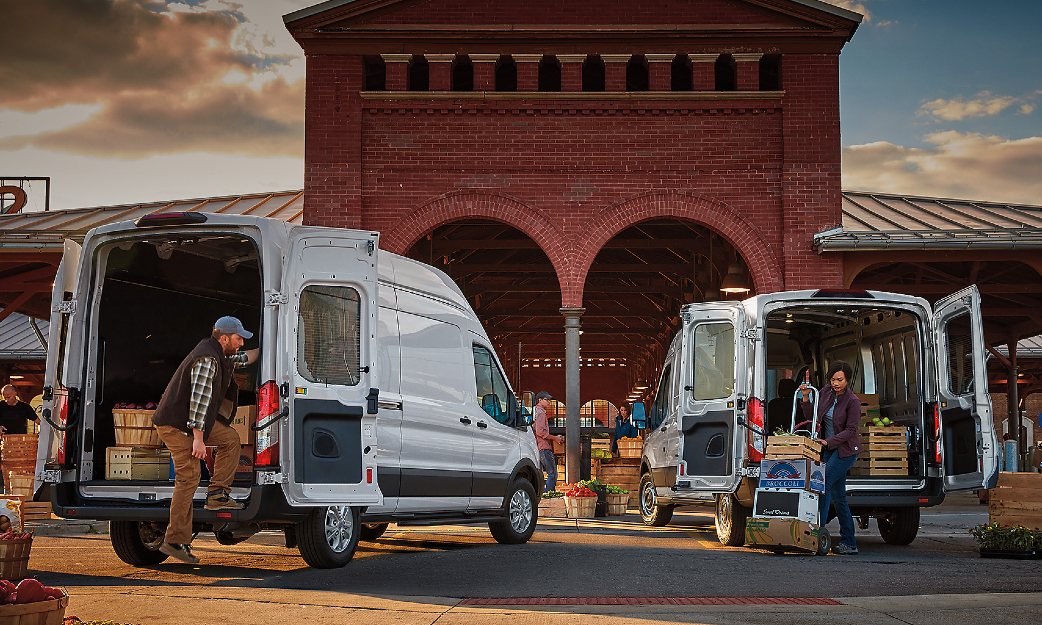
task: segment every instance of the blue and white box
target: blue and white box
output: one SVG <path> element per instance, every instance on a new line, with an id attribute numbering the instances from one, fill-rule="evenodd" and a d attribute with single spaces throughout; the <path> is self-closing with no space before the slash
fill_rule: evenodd
<path id="1" fill-rule="evenodd" d="M 820 463 L 805 459 L 789 459 L 787 460 L 761 460 L 759 479 L 759 488 L 768 488 L 806 490 L 822 494 L 824 490 L 824 466 Z"/>

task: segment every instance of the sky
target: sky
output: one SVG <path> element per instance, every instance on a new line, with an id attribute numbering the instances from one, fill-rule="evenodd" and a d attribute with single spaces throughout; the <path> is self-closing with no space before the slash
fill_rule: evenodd
<path id="1" fill-rule="evenodd" d="M 0 176 L 51 176 L 51 209 L 94 206 L 303 188 L 304 56 L 283 25 L 282 15 L 315 3 L 311 0 L 0 0 L 5 19 L 0 20 Z M 831 0 L 866 17 L 841 56 L 841 105 L 844 189 L 1042 205 L 1042 57 L 1037 46 L 1042 3 L 1037 0 Z M 29 211 L 43 209 L 42 193 L 31 192 Z"/>

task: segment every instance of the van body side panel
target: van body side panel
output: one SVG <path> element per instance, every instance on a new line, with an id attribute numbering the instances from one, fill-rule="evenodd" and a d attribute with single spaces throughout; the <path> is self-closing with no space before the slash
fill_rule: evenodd
<path id="1" fill-rule="evenodd" d="M 379 374 L 380 402 L 377 420 L 377 459 L 378 465 L 377 480 L 385 501 L 381 506 L 368 508 L 370 513 L 390 513 L 395 510 L 400 493 L 401 477 L 400 457 L 401 453 L 401 431 L 403 414 L 401 388 L 401 361 L 398 319 L 394 290 L 391 285 L 380 283 L 380 313 L 377 336 L 377 354 L 380 361 Z"/>

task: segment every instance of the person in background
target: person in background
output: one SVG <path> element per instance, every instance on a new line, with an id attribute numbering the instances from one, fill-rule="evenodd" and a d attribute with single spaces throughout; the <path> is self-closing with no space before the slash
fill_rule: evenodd
<path id="1" fill-rule="evenodd" d="M 619 406 L 619 413 L 615 419 L 615 429 L 612 444 L 612 452 L 618 454 L 618 440 L 621 438 L 632 438 L 639 437 L 639 431 L 633 423 L 630 416 L 628 407 L 624 404 Z"/>
<path id="2" fill-rule="evenodd" d="M 536 396 L 534 420 L 534 430 L 539 453 L 541 468 L 547 475 L 543 493 L 556 490 L 557 472 L 557 464 L 553 449 L 553 441 L 563 444 L 564 440 L 563 436 L 554 436 L 549 433 L 548 417 L 546 411 L 553 399 L 552 395 L 546 391 L 540 391 Z"/>
<path id="3" fill-rule="evenodd" d="M 823 456 L 825 471 L 824 492 L 819 503 L 819 511 L 823 527 L 827 522 L 830 505 L 835 505 L 840 524 L 840 540 L 833 548 L 833 553 L 841 555 L 858 555 L 858 549 L 855 536 L 855 524 L 847 501 L 846 486 L 847 475 L 857 459 L 860 449 L 858 429 L 861 418 L 861 404 L 859 399 L 848 387 L 853 372 L 850 366 L 842 361 L 836 361 L 830 366 L 826 378 L 829 383 L 818 392 L 818 420 L 816 437 L 826 444 Z M 805 417 L 811 419 L 812 406 L 809 402 L 810 387 L 806 383 L 799 388 L 802 395 L 801 408 Z"/>
<path id="4" fill-rule="evenodd" d="M 0 389 L 3 400 L 0 404 L 0 434 L 26 434 L 28 430 L 28 422 L 39 422 L 39 417 L 29 404 L 19 399 L 16 388 L 12 384 L 7 384 Z"/>

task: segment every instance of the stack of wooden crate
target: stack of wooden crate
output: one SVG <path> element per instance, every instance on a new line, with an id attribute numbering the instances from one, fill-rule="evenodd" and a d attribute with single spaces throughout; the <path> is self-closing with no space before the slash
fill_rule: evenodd
<path id="1" fill-rule="evenodd" d="M 151 421 L 154 410 L 134 409 L 113 409 L 113 415 L 116 445 L 106 449 L 106 480 L 117 480 L 165 481 L 170 479 L 170 455 L 163 445 Z"/>
<path id="2" fill-rule="evenodd" d="M 640 457 L 635 458 L 620 458 L 602 461 L 598 478 L 602 482 L 629 490 L 628 503 L 631 508 L 637 506 L 639 502 L 640 468 Z"/>
<path id="3" fill-rule="evenodd" d="M 33 486 L 38 444 L 38 435 L 34 434 L 3 435 L 0 441 L 0 468 L 3 472 L 6 493 L 19 497 L 25 500 L 31 500 L 33 496 Z"/>
<path id="4" fill-rule="evenodd" d="M 997 487 L 989 491 L 989 522 L 1005 526 L 1018 526 L 1036 530 L 1042 530 L 1042 474 L 1034 473 L 1021 473 L 1001 472 Z"/>
<path id="5" fill-rule="evenodd" d="M 907 432 L 909 428 L 901 426 L 868 426 L 860 429 L 861 447 L 858 459 L 851 471 L 851 475 L 874 476 L 909 476 Z"/>

